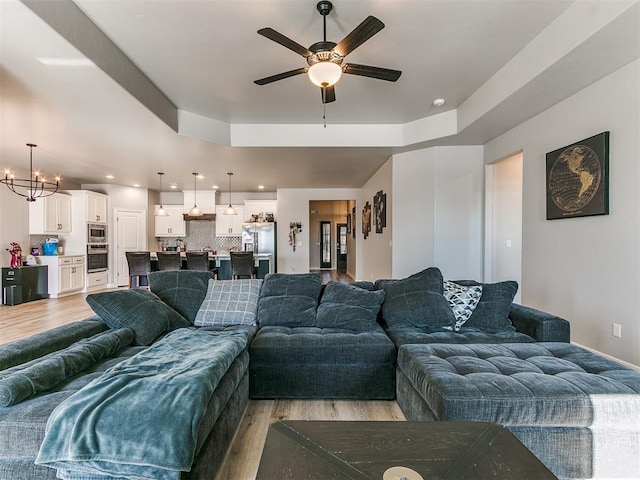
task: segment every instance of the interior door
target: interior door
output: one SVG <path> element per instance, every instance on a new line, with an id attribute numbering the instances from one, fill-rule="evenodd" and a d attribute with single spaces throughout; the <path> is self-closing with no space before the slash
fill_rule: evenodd
<path id="1" fill-rule="evenodd" d="M 340 223 L 337 225 L 336 260 L 336 269 L 339 271 L 347 271 L 347 225 Z"/>
<path id="2" fill-rule="evenodd" d="M 147 250 L 146 241 L 146 214 L 144 211 L 126 210 L 116 210 L 115 237 L 116 238 L 115 259 L 116 278 L 118 286 L 125 286 L 129 284 L 129 275 L 127 262 L 125 252 L 130 251 L 142 251 Z"/>
<path id="3" fill-rule="evenodd" d="M 332 260 L 331 229 L 331 222 L 327 221 L 320 221 L 320 268 L 326 268 L 328 269 L 332 267 Z"/>

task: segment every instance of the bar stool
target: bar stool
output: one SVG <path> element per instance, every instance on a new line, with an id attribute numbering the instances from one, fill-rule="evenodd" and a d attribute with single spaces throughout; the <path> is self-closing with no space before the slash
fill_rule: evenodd
<path id="1" fill-rule="evenodd" d="M 186 251 L 187 267 L 188 270 L 203 271 L 209 271 L 215 274 L 218 270 L 215 268 L 211 269 L 210 266 L 209 253 L 205 251 L 204 252 L 194 251 Z"/>
<path id="2" fill-rule="evenodd" d="M 180 256 L 180 252 L 157 252 L 158 266 L 158 271 L 171 271 L 180 270 L 182 265 L 182 260 Z"/>
<path id="3" fill-rule="evenodd" d="M 129 271 L 129 288 L 148 287 L 148 274 L 151 270 L 150 252 L 140 251 L 142 252 L 125 252 Z"/>
<path id="4" fill-rule="evenodd" d="M 254 278 L 254 263 L 253 252 L 249 251 L 250 252 L 230 252 L 231 265 L 232 269 L 232 279 L 247 278 Z"/>

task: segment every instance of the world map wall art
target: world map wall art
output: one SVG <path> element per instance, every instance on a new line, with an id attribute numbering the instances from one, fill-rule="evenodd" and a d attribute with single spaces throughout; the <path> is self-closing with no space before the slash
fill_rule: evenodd
<path id="1" fill-rule="evenodd" d="M 608 184 L 609 168 L 609 132 L 607 131 L 548 153 L 546 155 L 547 220 L 609 214 Z"/>

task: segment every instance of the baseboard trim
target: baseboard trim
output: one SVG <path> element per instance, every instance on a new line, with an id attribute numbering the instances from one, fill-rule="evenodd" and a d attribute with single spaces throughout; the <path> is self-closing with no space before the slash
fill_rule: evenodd
<path id="1" fill-rule="evenodd" d="M 627 367 L 635 370 L 640 372 L 640 366 L 638 366 L 615 357 L 604 353 L 592 348 L 583 345 L 576 342 L 571 342 L 571 344 L 578 346 L 584 349 L 604 357 L 611 360 L 622 364 Z"/>

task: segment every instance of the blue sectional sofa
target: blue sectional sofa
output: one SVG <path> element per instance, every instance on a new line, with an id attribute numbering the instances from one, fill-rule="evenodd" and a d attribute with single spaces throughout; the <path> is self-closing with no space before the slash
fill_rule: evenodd
<path id="1" fill-rule="evenodd" d="M 121 290 L 90 295 L 86 299 L 98 315 L 0 347 L 0 406 L 0 446 L 0 479 L 56 479 L 56 470 L 150 468 L 145 459 L 159 456 L 153 441 L 172 447 L 160 456 L 182 458 L 164 466 L 170 478 L 214 479 L 250 398 L 313 398 L 396 399 L 409 420 L 471 420 L 503 422 L 561 478 L 594 478 L 612 473 L 610 457 L 604 462 L 603 451 L 633 452 L 640 442 L 639 407 L 640 376 L 635 372 L 569 345 L 569 323 L 562 318 L 512 303 L 517 286 L 512 281 L 485 285 L 470 281 L 444 282 L 438 269 L 430 268 L 404 279 L 322 285 L 317 274 L 273 274 L 262 280 L 214 281 L 209 272 L 153 272 L 149 277 L 150 290 Z M 593 391 L 606 397 L 601 409 L 589 409 L 587 389 L 575 396 L 552 387 L 565 372 L 571 378 L 611 385 Z M 157 420 L 179 406 L 182 410 L 195 398 L 185 419 L 199 418 L 191 443 L 183 440 L 180 419 Z M 512 396 L 512 375 L 543 375 L 533 396 Z M 87 439 L 84 418 L 98 418 L 97 411 L 111 424 Z M 96 438 L 99 448 L 119 453 L 108 466 L 91 449 Z M 126 436 L 136 423 L 149 439 L 137 442 Z M 530 415 L 514 422 L 519 409 L 529 405 Z M 490 402 L 485 398 L 487 385 L 495 385 Z M 145 432 L 158 424 L 163 427 L 155 434 Z M 59 450 L 78 453 L 68 460 Z M 599 420 L 589 426 L 594 410 Z M 114 421 L 122 411 L 122 425 Z M 452 378 L 465 380 L 460 387 Z M 599 435 L 611 427 L 611 435 Z M 596 449 L 588 440 L 600 442 Z M 122 395 L 124 404 L 115 403 Z"/>

